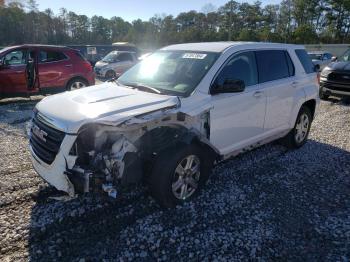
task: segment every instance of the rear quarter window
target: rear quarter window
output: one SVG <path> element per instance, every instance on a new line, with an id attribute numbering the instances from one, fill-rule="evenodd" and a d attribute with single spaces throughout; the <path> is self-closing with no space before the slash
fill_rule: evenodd
<path id="1" fill-rule="evenodd" d="M 74 50 L 76 51 L 74 53 L 81 59 L 85 61 L 87 61 L 86 57 L 78 50 Z"/>
<path id="2" fill-rule="evenodd" d="M 303 49 L 296 49 L 295 52 L 301 63 L 304 69 L 307 74 L 314 73 L 315 71 L 314 66 L 309 56 L 305 50 Z"/>

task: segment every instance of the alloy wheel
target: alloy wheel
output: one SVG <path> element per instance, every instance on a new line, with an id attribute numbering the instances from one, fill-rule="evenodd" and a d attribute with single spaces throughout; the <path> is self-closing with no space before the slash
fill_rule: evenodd
<path id="1" fill-rule="evenodd" d="M 295 130 L 295 140 L 298 144 L 302 143 L 305 139 L 307 135 L 310 123 L 310 122 L 309 118 L 307 114 L 303 113 L 304 114 L 301 114 L 298 120 Z"/>
<path id="2" fill-rule="evenodd" d="M 172 187 L 172 192 L 175 197 L 180 200 L 185 200 L 194 194 L 197 189 L 199 185 L 200 175 L 200 159 L 195 155 L 189 155 L 181 160 L 175 170 L 173 178 Z"/>
<path id="3" fill-rule="evenodd" d="M 82 82 L 78 81 L 74 82 L 73 82 L 70 89 L 73 90 L 79 89 L 87 86 L 86 85 L 86 84 Z"/>

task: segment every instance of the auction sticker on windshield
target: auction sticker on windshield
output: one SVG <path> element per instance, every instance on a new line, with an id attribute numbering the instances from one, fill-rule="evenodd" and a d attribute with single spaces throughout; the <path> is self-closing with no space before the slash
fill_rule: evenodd
<path id="1" fill-rule="evenodd" d="M 208 54 L 194 53 L 185 53 L 182 57 L 182 58 L 193 59 L 204 59 L 207 55 Z"/>

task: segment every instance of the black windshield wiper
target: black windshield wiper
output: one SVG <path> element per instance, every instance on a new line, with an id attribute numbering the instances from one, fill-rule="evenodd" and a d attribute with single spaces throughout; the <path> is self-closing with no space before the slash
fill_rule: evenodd
<path id="1" fill-rule="evenodd" d="M 126 83 L 123 85 L 129 86 L 133 88 L 141 90 L 144 89 L 149 90 L 157 94 L 161 94 L 161 90 L 160 92 L 158 89 L 145 85 L 137 83 Z"/>

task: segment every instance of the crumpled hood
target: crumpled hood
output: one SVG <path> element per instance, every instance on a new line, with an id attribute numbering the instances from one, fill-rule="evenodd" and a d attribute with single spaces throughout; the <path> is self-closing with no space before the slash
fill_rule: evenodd
<path id="1" fill-rule="evenodd" d="M 350 71 L 350 62 L 334 62 L 329 64 L 327 69 L 334 71 Z"/>
<path id="2" fill-rule="evenodd" d="M 48 120 L 53 124 L 67 133 L 77 133 L 80 127 L 88 122 L 100 121 L 117 123 L 138 115 L 166 108 L 175 107 L 179 105 L 179 99 L 175 96 L 171 96 L 161 95 L 139 91 L 116 85 L 115 83 L 104 83 L 104 84 L 88 87 L 78 90 L 63 93 L 47 97 L 37 104 L 36 109 Z"/>

